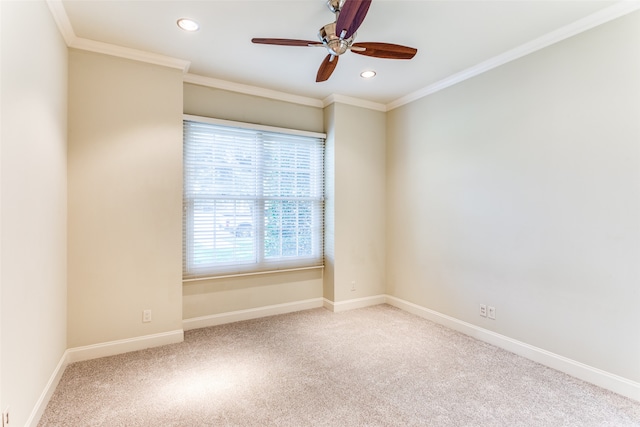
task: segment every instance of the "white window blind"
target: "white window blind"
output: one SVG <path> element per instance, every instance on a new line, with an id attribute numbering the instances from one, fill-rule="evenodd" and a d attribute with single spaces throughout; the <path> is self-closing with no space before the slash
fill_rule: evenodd
<path id="1" fill-rule="evenodd" d="M 184 119 L 184 152 L 183 279 L 189 279 L 307 267 L 321 266 L 323 262 L 323 247 L 324 139 L 319 137 L 284 133 L 215 124 Z"/>

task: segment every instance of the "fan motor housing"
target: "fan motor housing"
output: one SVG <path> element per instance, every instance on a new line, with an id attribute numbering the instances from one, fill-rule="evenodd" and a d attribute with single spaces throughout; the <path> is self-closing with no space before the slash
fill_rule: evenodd
<path id="1" fill-rule="evenodd" d="M 342 39 L 335 34 L 336 22 L 325 25 L 319 31 L 318 36 L 320 40 L 326 46 L 330 53 L 337 56 L 342 54 L 346 52 L 351 46 L 355 37 L 355 32 L 351 37 L 347 39 Z"/>
<path id="2" fill-rule="evenodd" d="M 340 11 L 340 9 L 344 3 L 344 0 L 327 0 L 327 6 L 331 12 L 336 13 Z"/>

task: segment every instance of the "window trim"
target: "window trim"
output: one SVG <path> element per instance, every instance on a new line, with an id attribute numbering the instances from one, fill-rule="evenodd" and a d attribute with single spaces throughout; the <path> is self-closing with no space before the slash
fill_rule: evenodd
<path id="1" fill-rule="evenodd" d="M 183 120 L 200 122 L 209 124 L 233 127 L 251 130 L 253 130 L 280 133 L 292 135 L 303 136 L 326 139 L 327 137 L 326 133 L 323 133 L 293 129 L 276 127 L 264 125 L 233 121 L 186 114 L 183 114 Z"/>
<path id="2" fill-rule="evenodd" d="M 187 284 L 191 282 L 208 281 L 212 280 L 234 278 L 238 277 L 262 275 L 278 273 L 282 273 L 302 271 L 319 269 L 323 269 L 325 268 L 324 264 L 314 266 L 291 268 L 287 269 L 258 271 L 254 272 L 240 273 L 229 274 L 225 275 L 211 276 L 183 279 L 182 280 L 182 284 Z"/>
<path id="3" fill-rule="evenodd" d="M 315 138 L 326 140 L 327 136 L 325 133 L 285 128 L 242 122 L 213 118 L 188 114 L 183 114 L 183 121 L 191 121 L 216 125 L 239 128 L 254 131 L 260 131 L 277 133 Z M 182 278 L 182 284 L 188 284 L 194 282 L 238 277 L 290 272 L 320 269 L 324 269 L 324 262 L 320 263 L 322 264 L 297 267 L 293 266 L 289 268 L 268 270 L 233 273 L 226 274 L 206 276 Z M 184 242 L 185 235 L 181 240 Z M 184 261 L 184 251 L 183 253 L 183 263 Z M 185 208 L 183 204 L 183 213 Z"/>

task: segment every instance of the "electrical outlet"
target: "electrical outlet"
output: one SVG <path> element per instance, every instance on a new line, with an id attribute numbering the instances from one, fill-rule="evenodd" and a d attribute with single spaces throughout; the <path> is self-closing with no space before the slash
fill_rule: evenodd
<path id="1" fill-rule="evenodd" d="M 483 304 L 481 304 L 480 307 L 480 316 L 485 317 L 487 317 L 487 306 Z"/>
<path id="2" fill-rule="evenodd" d="M 351 283 L 351 291 L 356 291 L 356 282 L 354 279 Z"/>
<path id="3" fill-rule="evenodd" d="M 151 322 L 152 318 L 152 313 L 150 309 L 146 309 L 144 310 L 143 311 L 142 322 L 147 323 L 147 322 Z"/>
<path id="4" fill-rule="evenodd" d="M 10 417 L 9 416 L 9 407 L 7 407 L 2 413 L 2 427 L 9 426 Z"/>
<path id="5" fill-rule="evenodd" d="M 489 306 L 488 309 L 488 318 L 495 320 L 496 318 L 496 311 L 495 307 Z"/>

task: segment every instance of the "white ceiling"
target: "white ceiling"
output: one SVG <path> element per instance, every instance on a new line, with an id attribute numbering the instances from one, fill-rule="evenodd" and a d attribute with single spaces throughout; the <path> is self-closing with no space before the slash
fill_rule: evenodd
<path id="1" fill-rule="evenodd" d="M 348 52 L 341 56 L 336 70 L 327 82 L 315 83 L 317 69 L 327 53 L 323 48 L 258 45 L 250 43 L 253 37 L 286 38 L 316 40 L 319 28 L 335 19 L 323 0 L 219 0 L 215 1 L 127 0 L 94 1 L 84 0 L 63 0 L 62 4 L 76 37 L 159 54 L 190 61 L 189 73 L 222 80 L 318 99 L 336 94 L 386 104 L 421 90 L 446 78 L 532 41 L 614 5 L 613 1 L 508 0 L 490 1 L 373 0 L 366 18 L 357 33 L 356 42 L 386 42 L 416 47 L 419 53 L 411 60 L 392 60 L 367 57 Z M 187 33 L 177 28 L 176 19 L 187 16 L 199 22 L 201 29 L 194 33 Z M 379 73 L 373 80 L 359 78 L 359 72 L 371 68 Z"/>

